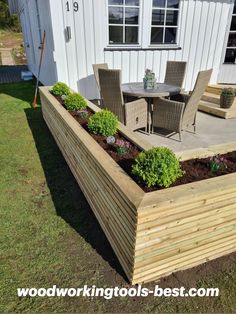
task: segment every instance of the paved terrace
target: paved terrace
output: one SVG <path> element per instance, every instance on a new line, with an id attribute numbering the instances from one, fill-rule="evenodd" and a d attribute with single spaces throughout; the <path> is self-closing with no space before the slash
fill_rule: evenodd
<path id="1" fill-rule="evenodd" d="M 182 151 L 190 149 L 203 148 L 212 145 L 226 143 L 236 141 L 236 119 L 224 119 L 216 117 L 200 112 L 197 113 L 196 134 L 190 132 L 184 131 L 182 133 L 182 142 L 178 141 L 179 137 L 178 134 L 173 136 L 170 138 L 166 138 L 157 134 L 148 135 L 138 132 L 142 138 L 148 141 L 155 146 L 166 146 L 170 148 L 175 151 Z"/>

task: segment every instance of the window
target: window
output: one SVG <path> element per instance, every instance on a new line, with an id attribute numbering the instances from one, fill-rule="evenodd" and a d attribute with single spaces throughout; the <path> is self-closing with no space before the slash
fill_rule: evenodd
<path id="1" fill-rule="evenodd" d="M 131 45 L 140 47 L 144 49 L 148 49 L 153 46 L 177 46 L 177 37 L 181 3 L 180 0 L 107 0 L 108 4 L 108 45 L 112 48 L 117 46 L 121 49 L 127 45 L 128 50 Z"/>
<path id="2" fill-rule="evenodd" d="M 114 45 L 121 44 L 139 44 L 139 27 L 140 5 L 140 0 L 108 0 L 109 20 L 109 44 L 116 44 Z"/>
<path id="3" fill-rule="evenodd" d="M 178 25 L 179 4 L 179 0 L 153 0 L 152 20 L 151 33 L 151 44 L 176 44 L 177 31 Z"/>
<path id="4" fill-rule="evenodd" d="M 235 0 L 234 7 L 231 23 L 229 35 L 227 45 L 226 51 L 224 63 L 235 63 L 236 61 L 236 2 Z"/>

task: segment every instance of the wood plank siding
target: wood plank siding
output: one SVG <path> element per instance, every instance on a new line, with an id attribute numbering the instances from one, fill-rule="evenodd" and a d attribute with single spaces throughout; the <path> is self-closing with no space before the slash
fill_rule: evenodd
<path id="1" fill-rule="evenodd" d="M 140 45 L 131 48 L 120 45 L 119 49 L 108 45 L 108 0 L 38 0 L 39 16 L 42 30 L 46 29 L 47 35 L 46 50 L 40 79 L 44 85 L 52 84 L 57 80 L 66 82 L 73 90 L 78 90 L 88 99 L 98 98 L 99 94 L 93 74 L 92 64 L 108 62 L 109 68 L 118 68 L 122 70 L 122 77 L 123 83 L 142 80 L 146 68 L 150 68 L 155 72 L 159 82 L 164 80 L 167 60 L 187 61 L 187 69 L 184 84 L 186 91 L 192 90 L 199 70 L 214 68 L 210 84 L 216 84 L 222 63 L 222 59 L 225 53 L 225 39 L 228 35 L 228 31 L 233 5 L 233 0 L 180 0 L 177 37 L 177 43 L 173 45 L 156 47 L 149 45 L 150 41 L 150 28 L 151 20 L 152 0 L 140 0 Z M 36 0 L 27 1 L 21 0 L 24 5 L 25 14 L 21 20 L 28 19 L 28 32 L 32 33 L 28 41 L 29 46 L 27 54 L 30 70 L 36 75 L 39 53 L 37 40 L 38 34 L 36 4 Z M 71 39 L 67 38 L 67 28 L 71 31 Z M 32 63 L 32 57 L 30 53 L 34 55 L 36 61 Z"/>
<path id="2" fill-rule="evenodd" d="M 228 23 L 229 13 L 233 4 L 231 0 L 214 1 L 190 0 L 184 0 L 180 1 L 178 41 L 177 45 L 179 49 L 139 50 L 140 49 L 106 51 L 108 44 L 108 23 L 107 0 L 78 0 L 79 8 L 78 12 L 66 11 L 66 0 L 61 0 L 62 8 L 58 8 L 58 4 L 51 0 L 51 7 L 54 29 L 54 34 L 55 50 L 58 55 L 57 61 L 59 68 L 58 76 L 60 80 L 67 80 L 72 88 L 80 90 L 84 96 L 90 99 L 98 97 L 98 93 L 93 76 L 92 64 L 107 62 L 110 68 L 117 68 L 122 69 L 123 82 L 141 81 L 143 77 L 145 68 L 151 68 L 156 74 L 159 81 L 163 81 L 165 73 L 167 60 L 183 60 L 188 62 L 186 76 L 184 86 L 186 90 L 192 90 L 198 71 L 203 69 L 214 68 L 210 83 L 216 83 L 224 48 L 224 40 L 226 33 Z M 59 20 L 64 22 L 64 27 L 67 25 L 71 27 L 72 35 L 71 41 L 65 44 L 63 32 L 58 31 L 59 26 L 62 27 L 62 22 L 58 23 Z M 152 6 L 152 0 L 141 0 L 141 6 L 143 10 L 148 6 Z"/>

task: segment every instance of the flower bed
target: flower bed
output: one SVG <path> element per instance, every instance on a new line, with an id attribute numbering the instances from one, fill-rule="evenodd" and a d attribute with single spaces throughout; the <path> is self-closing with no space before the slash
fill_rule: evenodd
<path id="1" fill-rule="evenodd" d="M 108 136 L 108 137 L 101 135 L 92 133 L 87 126 L 90 119 L 95 113 L 90 109 L 86 109 L 74 110 L 68 110 L 69 112 L 74 118 L 93 138 L 121 167 L 145 192 L 149 192 L 161 189 L 164 187 L 156 185 L 152 187 L 147 187 L 143 182 L 139 182 L 132 172 L 132 169 L 135 164 L 135 161 L 141 151 L 135 144 L 131 143 L 123 136 L 118 132 L 113 136 Z M 236 172 L 236 151 L 218 156 L 192 159 L 180 162 L 181 168 L 184 174 L 169 186 L 171 187 L 198 181 L 215 177 Z M 62 106 L 66 108 L 64 101 L 61 97 L 55 96 Z M 166 152 L 163 152 L 162 158 L 165 157 Z M 111 142 L 109 144 L 109 137 Z M 161 163 L 157 166 L 160 167 Z"/>
<path id="2" fill-rule="evenodd" d="M 83 128 L 78 123 L 59 103 L 50 93 L 48 87 L 41 87 L 40 92 L 44 118 L 74 175 L 92 208 L 128 277 L 132 283 L 151 281 L 167 275 L 174 271 L 185 269 L 234 251 L 236 247 L 235 241 L 236 211 L 236 174 L 231 174 L 151 192 L 144 192 Z M 225 153 L 236 150 L 236 142 L 229 145 L 223 145 L 217 148 L 203 149 L 197 152 L 186 152 L 182 154 L 184 159 L 212 156 L 218 153 Z M 147 150 L 152 146 L 141 139 L 135 134 L 119 123 L 119 132 L 130 142 L 136 144 L 140 150 Z M 88 107 L 95 112 L 100 110 L 87 100 Z"/>

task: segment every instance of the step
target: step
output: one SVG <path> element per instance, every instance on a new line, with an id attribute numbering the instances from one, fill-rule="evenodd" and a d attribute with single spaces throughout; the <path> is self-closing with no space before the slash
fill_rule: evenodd
<path id="1" fill-rule="evenodd" d="M 225 84 L 221 84 L 217 85 L 210 85 L 206 88 L 206 92 L 218 95 L 220 95 L 223 89 L 226 88 L 232 88 L 236 89 L 236 85 L 234 84 L 227 85 Z"/>
<path id="2" fill-rule="evenodd" d="M 214 94 L 219 95 L 221 94 L 222 88 L 219 87 L 209 86 L 206 88 L 206 92 Z"/>
<path id="3" fill-rule="evenodd" d="M 231 108 L 228 109 L 220 108 L 219 104 L 214 103 L 201 100 L 199 104 L 199 108 L 197 108 L 201 111 L 214 115 L 225 119 L 236 118 L 236 104 L 235 101 Z"/>
<path id="4" fill-rule="evenodd" d="M 218 104 L 220 104 L 220 96 L 213 93 L 205 92 L 202 97 L 201 99 L 204 101 L 213 103 Z"/>

